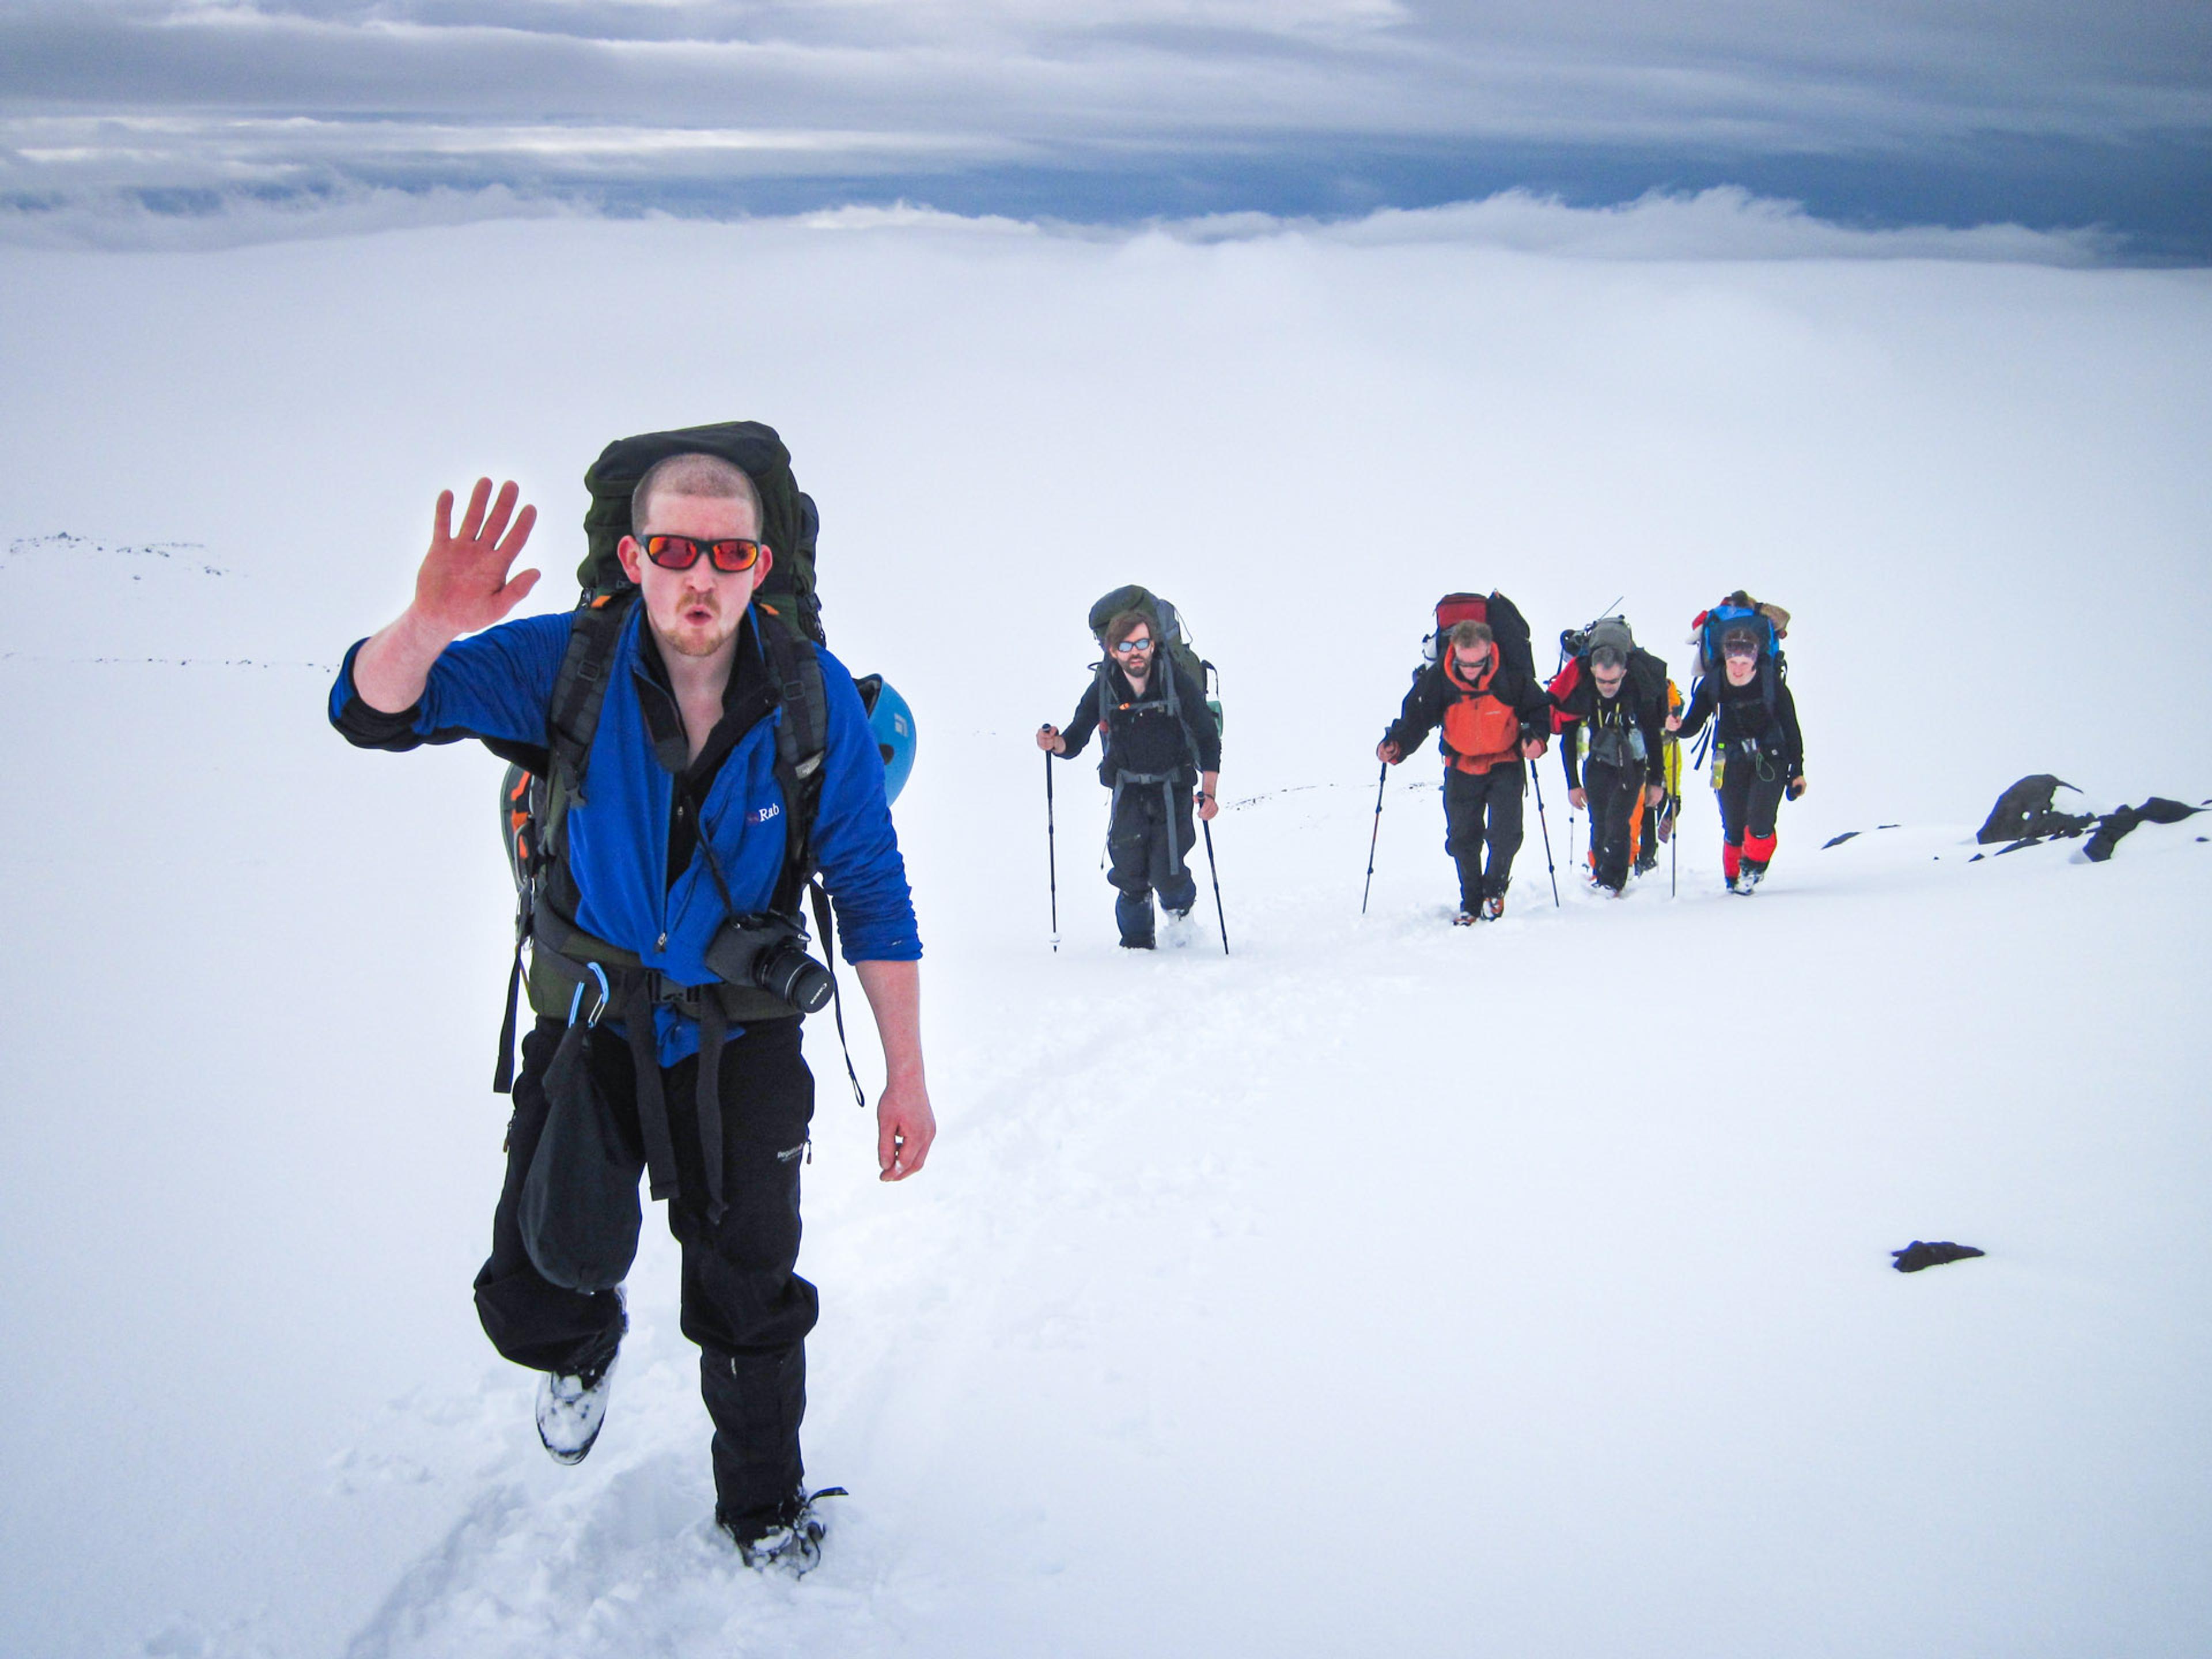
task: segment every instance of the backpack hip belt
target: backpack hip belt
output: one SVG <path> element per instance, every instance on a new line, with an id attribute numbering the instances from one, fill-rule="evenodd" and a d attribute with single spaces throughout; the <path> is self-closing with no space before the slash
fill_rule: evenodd
<path id="1" fill-rule="evenodd" d="M 1762 782 L 1772 782 L 1778 775 L 1782 763 L 1779 744 L 1762 742 L 1757 736 L 1734 735 L 1717 739 L 1715 748 L 1716 788 L 1722 768 L 1729 758 L 1739 758 L 1750 763 L 1758 780 Z"/>
<path id="2" fill-rule="evenodd" d="M 716 981 L 702 985 L 684 985 L 645 966 L 634 953 L 586 933 L 546 907 L 535 914 L 527 986 L 532 1011 L 541 1015 L 566 1018 L 578 987 L 597 988 L 589 969 L 596 964 L 612 981 L 641 975 L 648 981 L 653 1002 L 694 1021 L 702 1018 L 708 1002 L 715 1003 L 726 1020 L 748 1024 L 771 1018 L 799 1016 L 790 1004 L 759 988 Z"/>
<path id="3" fill-rule="evenodd" d="M 722 1181 L 723 1150 L 719 1095 L 720 1059 L 731 1030 L 772 1018 L 799 1017 L 789 1005 L 755 988 L 719 982 L 685 986 L 641 963 L 634 954 L 585 933 L 546 910 L 538 915 L 528 981 L 532 1008 L 556 1017 L 592 1018 L 611 1012 L 621 1022 L 632 1059 L 638 1117 L 653 1200 L 675 1199 L 680 1189 L 659 1051 L 655 1009 L 665 1006 L 699 1025 L 696 1099 L 697 1137 L 706 1181 L 706 1209 L 709 1223 L 719 1223 L 726 1210 Z M 596 1006 L 586 1010 L 578 993 L 586 991 Z"/>

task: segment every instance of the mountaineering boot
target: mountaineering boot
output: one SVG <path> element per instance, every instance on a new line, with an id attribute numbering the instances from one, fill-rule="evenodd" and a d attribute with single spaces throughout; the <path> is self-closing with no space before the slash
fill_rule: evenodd
<path id="1" fill-rule="evenodd" d="M 568 1466 L 580 1462 L 588 1454 L 603 1425 L 614 1358 L 611 1354 L 604 1361 L 578 1374 L 542 1373 L 534 1413 L 542 1443 L 556 1461 Z"/>
<path id="2" fill-rule="evenodd" d="M 1760 883 L 1767 869 L 1766 862 L 1747 858 L 1741 862 L 1734 890 L 1742 896 L 1751 896 Z"/>
<path id="3" fill-rule="evenodd" d="M 1195 937 L 1193 907 L 1187 906 L 1180 909 L 1171 909 L 1167 912 L 1164 928 L 1159 942 L 1170 949 L 1188 949 Z"/>
<path id="4" fill-rule="evenodd" d="M 1454 917 L 1454 925 L 1457 927 L 1468 927 L 1475 924 L 1480 918 L 1480 908 L 1462 908 Z"/>
<path id="5" fill-rule="evenodd" d="M 807 1495 L 801 1488 L 785 1504 L 770 1511 L 731 1516 L 717 1508 L 716 1524 L 735 1544 L 743 1564 L 759 1571 L 776 1568 L 799 1577 L 818 1564 L 827 1522 L 813 1506 L 817 1498 L 848 1495 L 842 1487 L 830 1487 Z"/>
<path id="6" fill-rule="evenodd" d="M 1504 896 L 1502 892 L 1489 894 L 1482 901 L 1480 913 L 1482 919 L 1492 921 L 1501 919 L 1504 912 Z"/>

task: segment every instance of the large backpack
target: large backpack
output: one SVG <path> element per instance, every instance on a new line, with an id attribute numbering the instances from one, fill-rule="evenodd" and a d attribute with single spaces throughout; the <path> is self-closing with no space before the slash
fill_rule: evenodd
<path id="1" fill-rule="evenodd" d="M 1106 728 L 1112 700 L 1107 696 L 1106 672 L 1112 658 L 1106 644 L 1106 630 L 1116 617 L 1131 611 L 1146 617 L 1160 649 L 1171 664 L 1206 692 L 1206 706 L 1218 734 L 1224 729 L 1222 706 L 1218 694 L 1218 670 L 1198 654 L 1184 634 L 1180 613 L 1175 605 L 1139 585 L 1126 585 L 1102 596 L 1091 608 L 1086 620 L 1102 653 L 1095 672 L 1100 689 L 1101 728 Z M 1163 705 L 1170 715 L 1183 721 L 1187 736 L 1189 732 L 1188 719 L 1182 707 L 1176 673 L 1161 675 L 1160 696 L 1141 706 Z"/>
<path id="2" fill-rule="evenodd" d="M 1772 682 L 1787 678 L 1786 660 L 1780 647 L 1790 622 L 1790 613 L 1776 605 L 1757 602 L 1741 589 L 1692 618 L 1690 643 L 1696 647 L 1695 672 L 1699 681 L 1722 670 L 1722 641 L 1732 631 L 1748 631 L 1759 643 L 1760 668 L 1773 670 L 1768 679 L 1768 702 L 1772 702 Z"/>
<path id="3" fill-rule="evenodd" d="M 753 480 L 761 504 L 760 537 L 775 552 L 774 566 L 756 592 L 755 603 L 796 634 L 824 644 L 815 573 L 818 516 L 813 500 L 797 489 L 788 452 L 774 429 L 759 422 L 730 422 L 628 437 L 609 444 L 584 476 L 591 500 L 584 520 L 587 547 L 577 572 L 585 602 L 629 588 L 617 554 L 618 543 L 631 532 L 631 501 L 636 484 L 653 465 L 677 453 L 707 453 L 737 465 Z"/>
<path id="4" fill-rule="evenodd" d="M 1759 602 L 1741 588 L 1693 618 L 1689 642 L 1696 648 L 1695 677 L 1692 690 L 1692 700 L 1708 679 L 1715 679 L 1716 712 L 1720 686 L 1724 684 L 1723 641 L 1731 632 L 1748 631 L 1759 646 L 1757 675 L 1764 705 L 1770 717 L 1776 712 L 1778 685 L 1787 680 L 1787 662 L 1779 643 L 1786 635 L 1791 616 L 1779 606 Z M 1692 766 L 1701 766 L 1719 728 L 1717 718 L 1700 736 Z"/>
<path id="5" fill-rule="evenodd" d="M 1620 650 L 1626 658 L 1632 690 L 1644 697 L 1668 700 L 1672 685 L 1665 661 L 1635 642 L 1632 630 L 1624 616 L 1617 614 L 1598 618 L 1582 629 L 1564 630 L 1560 635 L 1560 666 L 1546 688 L 1553 702 L 1550 724 L 1554 734 L 1563 732 L 1573 719 L 1565 712 L 1564 704 L 1588 672 L 1590 653 L 1603 646 Z M 1666 739 L 1671 749 L 1674 739 Z"/>
<path id="6" fill-rule="evenodd" d="M 1467 592 L 1449 593 L 1436 604 L 1433 627 L 1422 641 L 1423 665 L 1414 671 L 1414 678 L 1438 660 L 1449 630 L 1463 620 L 1486 623 L 1491 629 L 1502 662 L 1533 681 L 1535 674 L 1529 625 L 1514 604 L 1500 592 L 1493 592 L 1486 595 Z"/>
<path id="7" fill-rule="evenodd" d="M 815 592 L 816 508 L 794 483 L 787 450 L 773 429 L 759 422 L 736 422 L 629 437 L 610 444 L 587 471 L 586 554 L 578 570 L 582 591 L 549 708 L 547 742 L 543 747 L 487 739 L 485 744 L 510 763 L 500 788 L 502 836 L 517 888 L 516 952 L 494 1088 L 511 1090 L 519 991 L 524 983 L 523 946 L 531 945 L 526 985 L 534 1012 L 568 1014 L 589 961 L 635 968 L 635 955 L 582 933 L 574 924 L 580 898 L 563 860 L 566 811 L 586 794 L 589 755 L 621 632 L 640 592 L 622 572 L 616 549 L 630 528 L 631 494 L 647 470 L 671 454 L 700 452 L 729 460 L 746 471 L 762 498 L 762 538 L 776 554 L 773 568 L 757 591 L 751 609 L 770 621 L 756 628 L 784 717 L 776 723 L 775 775 L 787 803 L 785 864 L 769 908 L 801 926 L 801 903 L 811 886 L 823 951 L 830 949 L 830 914 L 814 876 L 813 839 L 829 717 L 820 665 L 808 641 L 824 642 Z M 859 681 L 872 715 L 879 676 Z"/>

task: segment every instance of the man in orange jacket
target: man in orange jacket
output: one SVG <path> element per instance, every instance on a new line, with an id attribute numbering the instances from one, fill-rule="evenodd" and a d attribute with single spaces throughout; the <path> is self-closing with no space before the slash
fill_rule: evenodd
<path id="1" fill-rule="evenodd" d="M 1545 753 L 1551 703 L 1542 687 L 1502 659 L 1491 629 L 1484 623 L 1468 621 L 1453 627 L 1437 660 L 1418 674 L 1397 717 L 1376 748 L 1377 758 L 1394 766 L 1441 726 L 1441 750 L 1446 763 L 1443 789 L 1448 851 L 1457 865 L 1460 884 L 1459 926 L 1501 916 L 1512 863 L 1523 837 L 1524 761 Z"/>

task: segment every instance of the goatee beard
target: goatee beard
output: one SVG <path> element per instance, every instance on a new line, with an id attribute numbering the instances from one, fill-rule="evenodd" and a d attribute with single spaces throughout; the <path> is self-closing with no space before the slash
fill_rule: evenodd
<path id="1" fill-rule="evenodd" d="M 690 628 L 673 635 L 655 628 L 655 633 L 664 647 L 678 654 L 694 659 L 709 658 L 723 649 L 734 635 L 743 620 L 741 613 L 738 620 L 708 636 Z"/>

